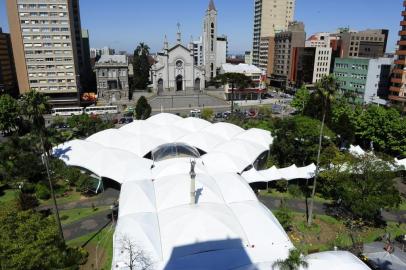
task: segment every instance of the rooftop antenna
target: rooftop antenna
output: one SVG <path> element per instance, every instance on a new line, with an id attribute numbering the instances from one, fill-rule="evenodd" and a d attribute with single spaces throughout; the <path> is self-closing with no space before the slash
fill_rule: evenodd
<path id="1" fill-rule="evenodd" d="M 196 203 L 196 197 L 195 193 L 196 187 L 196 182 L 195 178 L 196 178 L 195 168 L 196 162 L 195 160 L 191 160 L 191 164 L 190 173 L 189 173 L 191 178 L 190 193 L 190 203 L 191 205 L 195 205 Z"/>

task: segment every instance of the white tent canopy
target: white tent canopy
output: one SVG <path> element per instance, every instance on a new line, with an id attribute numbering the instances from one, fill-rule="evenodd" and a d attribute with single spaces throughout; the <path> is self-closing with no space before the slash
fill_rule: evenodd
<path id="1" fill-rule="evenodd" d="M 241 128 L 233 124 L 220 122 L 221 123 L 216 123 L 203 129 L 202 131 L 210 133 L 216 135 L 221 136 L 228 140 L 229 140 L 238 135 L 239 134 L 244 132 L 244 129 Z"/>
<path id="2" fill-rule="evenodd" d="M 367 153 L 359 146 L 350 145 L 349 152 L 354 155 L 361 156 L 365 155 Z"/>
<path id="3" fill-rule="evenodd" d="M 312 164 L 305 167 L 298 168 L 295 164 L 286 168 L 278 169 L 274 166 L 270 169 L 258 171 L 254 168 L 246 172 L 243 172 L 242 175 L 247 181 L 248 183 L 263 182 L 269 182 L 277 180 L 282 180 L 282 179 L 290 181 L 296 179 L 310 179 L 314 177 L 316 169 L 316 164 Z"/>
<path id="4" fill-rule="evenodd" d="M 258 144 L 257 143 L 239 139 L 233 139 L 220 145 L 214 149 L 214 151 L 232 155 L 238 157 L 243 160 L 244 160 L 250 164 L 254 163 L 255 160 L 263 153 L 269 150 L 269 144 L 268 147 Z"/>
<path id="5" fill-rule="evenodd" d="M 273 139 L 271 135 L 271 132 L 260 129 L 254 128 L 252 128 L 236 136 L 235 138 L 238 139 L 249 141 L 254 143 L 259 144 L 268 149 L 273 142 Z"/>
<path id="6" fill-rule="evenodd" d="M 154 269 L 248 269 L 261 268 L 265 265 L 269 266 L 278 259 L 285 258 L 293 246 L 284 230 L 271 212 L 259 202 L 248 183 L 252 175 L 263 181 L 269 181 L 275 178 L 310 177 L 313 167 L 298 168 L 294 166 L 280 170 L 273 168 L 263 171 L 250 170 L 239 175 L 255 161 L 259 155 L 268 150 L 271 137 L 269 132 L 254 129 L 246 131 L 234 125 L 225 123 L 211 124 L 201 120 L 185 119 L 169 114 L 159 114 L 144 121 L 137 121 L 118 130 L 111 129 L 97 133 L 85 140 L 75 140 L 53 148 L 53 154 L 69 165 L 84 168 L 103 178 L 109 178 L 122 184 L 119 202 L 119 213 L 113 241 L 113 268 L 119 270 L 127 270 L 128 254 L 123 247 L 123 238 L 127 238 L 145 252 L 154 263 Z M 141 157 L 162 144 L 184 142 L 208 152 L 200 158 L 176 157 L 156 162 Z M 190 178 L 191 159 L 196 160 L 195 173 L 195 182 Z M 350 268 L 355 264 L 344 261 L 342 269 L 364 270 L 364 268 Z M 327 269 L 318 267 L 320 258 L 313 259 L 315 262 L 309 270 Z M 191 183 L 195 183 L 194 196 L 195 200 L 191 204 Z M 340 263 L 338 254 L 336 259 L 332 258 L 338 267 Z"/>

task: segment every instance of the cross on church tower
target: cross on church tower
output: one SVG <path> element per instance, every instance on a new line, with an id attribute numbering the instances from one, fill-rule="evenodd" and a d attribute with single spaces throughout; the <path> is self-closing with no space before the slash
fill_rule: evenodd
<path id="1" fill-rule="evenodd" d="M 181 44 L 181 34 L 180 27 L 181 25 L 178 21 L 177 26 L 178 29 L 177 34 L 177 43 L 180 44 Z"/>

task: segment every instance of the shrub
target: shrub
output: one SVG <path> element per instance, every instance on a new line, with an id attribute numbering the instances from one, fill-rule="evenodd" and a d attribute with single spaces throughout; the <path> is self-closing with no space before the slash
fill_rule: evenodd
<path id="1" fill-rule="evenodd" d="M 303 192 L 302 191 L 298 185 L 289 185 L 288 188 L 288 193 L 294 197 L 297 198 L 299 198 L 303 196 Z"/>
<path id="2" fill-rule="evenodd" d="M 37 198 L 43 200 L 47 200 L 49 199 L 51 194 L 49 189 L 46 185 L 42 183 L 38 183 L 35 188 L 35 194 Z"/>
<path id="3" fill-rule="evenodd" d="M 201 115 L 204 120 L 208 120 L 208 121 L 212 120 L 213 116 L 214 116 L 214 112 L 213 109 L 209 108 L 205 108 L 202 110 L 202 114 Z"/>
<path id="4" fill-rule="evenodd" d="M 283 207 L 274 212 L 275 216 L 278 220 L 282 226 L 286 231 L 290 231 L 292 226 L 293 217 L 291 211 L 285 207 Z"/>
<path id="5" fill-rule="evenodd" d="M 33 209 L 39 205 L 39 203 L 36 197 L 31 194 L 22 192 L 18 192 L 16 203 L 17 201 L 17 209 L 23 211 Z"/>
<path id="6" fill-rule="evenodd" d="M 286 192 L 288 187 L 288 181 L 284 180 L 280 180 L 275 182 L 275 189 L 276 187 L 277 191 L 282 192 Z"/>

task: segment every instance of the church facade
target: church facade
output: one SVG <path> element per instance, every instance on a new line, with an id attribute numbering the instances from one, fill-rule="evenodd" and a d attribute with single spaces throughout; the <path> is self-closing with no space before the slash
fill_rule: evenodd
<path id="1" fill-rule="evenodd" d="M 203 36 L 198 47 L 196 47 L 196 43 L 191 40 L 187 46 L 182 44 L 182 36 L 178 25 L 177 41 L 175 45 L 170 47 L 167 39 L 165 35 L 164 47 L 163 50 L 154 56 L 155 63 L 151 66 L 151 77 L 153 89 L 158 94 L 168 91 L 203 90 L 206 82 L 217 76 L 217 71 L 219 68 L 217 53 L 218 48 L 217 25 L 217 12 L 213 0 L 210 0 L 209 5 L 204 18 Z M 226 52 L 223 52 L 224 56 L 219 58 L 224 59 Z"/>
<path id="2" fill-rule="evenodd" d="M 204 89 L 205 83 L 205 72 L 203 67 L 196 66 L 194 63 L 193 50 L 189 47 L 182 46 L 180 30 L 178 30 L 177 44 L 170 48 L 167 39 L 165 39 L 163 52 L 159 53 L 155 56 L 155 63 L 151 68 L 152 79 L 153 85 L 153 89 L 159 94 L 165 91 L 175 91 L 196 90 L 200 90 Z"/>

